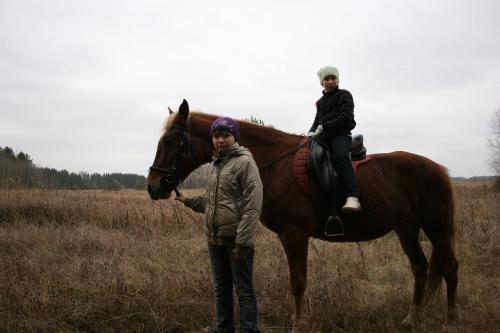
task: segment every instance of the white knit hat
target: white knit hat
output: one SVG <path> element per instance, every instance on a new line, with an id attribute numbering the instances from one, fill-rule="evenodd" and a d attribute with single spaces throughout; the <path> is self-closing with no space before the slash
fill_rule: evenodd
<path id="1" fill-rule="evenodd" d="M 325 66 L 319 70 L 317 74 L 320 80 L 320 84 L 322 85 L 322 83 L 325 78 L 325 77 L 333 75 L 334 76 L 337 78 L 339 78 L 339 72 L 337 68 L 333 66 Z"/>

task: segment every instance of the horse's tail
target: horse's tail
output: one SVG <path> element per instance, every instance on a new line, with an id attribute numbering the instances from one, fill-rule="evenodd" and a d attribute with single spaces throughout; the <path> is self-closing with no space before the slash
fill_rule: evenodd
<path id="1" fill-rule="evenodd" d="M 452 195 L 450 207 L 450 222 L 449 226 L 450 226 L 449 232 L 452 249 L 455 253 L 456 245 L 456 238 L 455 219 L 455 212 L 454 197 L 452 192 Z"/>
<path id="2" fill-rule="evenodd" d="M 447 167 L 442 166 L 442 168 L 446 171 L 449 189 L 450 201 L 448 220 L 449 232 L 450 241 L 451 241 L 452 250 L 455 251 L 456 240 L 455 239 L 455 231 L 456 233 L 455 226 L 455 200 L 454 196 L 453 189 Z"/>
<path id="3" fill-rule="evenodd" d="M 443 277 L 443 269 L 447 269 L 444 266 L 447 260 L 442 258 L 450 255 L 449 251 L 444 250 L 440 243 L 433 243 L 432 251 L 428 270 L 425 294 L 425 300 L 431 300 L 441 288 Z M 455 250 L 455 243 L 456 245 L 455 236 L 456 231 L 455 224 L 455 209 L 454 200 L 451 182 L 449 182 L 449 210 L 446 223 L 448 227 L 448 239 L 442 241 L 447 242 L 451 245 L 451 257 L 453 253 Z"/>
<path id="4" fill-rule="evenodd" d="M 435 248 L 433 248 L 430 261 L 428 273 L 425 293 L 425 297 L 426 301 L 431 300 L 441 288 L 443 275 L 440 266 L 437 251 Z"/>

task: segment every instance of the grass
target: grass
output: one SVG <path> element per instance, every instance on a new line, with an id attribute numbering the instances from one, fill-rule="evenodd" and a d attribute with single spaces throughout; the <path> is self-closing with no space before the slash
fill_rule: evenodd
<path id="1" fill-rule="evenodd" d="M 0 332 L 195 332 L 214 321 L 214 301 L 206 243 L 201 224 L 201 216 L 172 201 L 154 202 L 142 191 L 81 191 L 1 190 L 0 198 Z M 315 240 L 310 241 L 308 288 L 306 306 L 310 332 L 400 332 L 400 321 L 407 315 L 413 284 L 409 264 L 394 233 L 383 238 L 365 243 L 336 244 Z M 500 254 L 498 222 L 500 215 L 500 195 L 491 190 L 491 184 L 455 183 L 454 187 L 457 207 L 457 256 L 460 264 L 458 305 L 461 311 L 461 321 L 452 329 L 457 332 L 500 332 Z M 259 307 L 259 322 L 263 332 L 284 332 L 291 324 L 293 301 L 290 291 L 288 269 L 283 249 L 273 233 L 259 226 L 254 274 Z M 442 292 L 439 298 L 427 307 L 424 331 L 431 332 L 439 330 L 445 314 L 445 298 Z M 423 241 L 426 252 L 430 249 L 428 242 Z"/>

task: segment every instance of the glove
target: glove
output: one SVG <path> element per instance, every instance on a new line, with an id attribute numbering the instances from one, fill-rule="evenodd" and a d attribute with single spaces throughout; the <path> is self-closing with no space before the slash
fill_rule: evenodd
<path id="1" fill-rule="evenodd" d="M 323 126 L 321 125 L 319 125 L 316 130 L 312 136 L 312 138 L 318 138 L 319 136 L 323 131 Z"/>
<path id="2" fill-rule="evenodd" d="M 306 137 L 312 137 L 314 134 L 315 133 L 311 131 L 307 133 Z"/>

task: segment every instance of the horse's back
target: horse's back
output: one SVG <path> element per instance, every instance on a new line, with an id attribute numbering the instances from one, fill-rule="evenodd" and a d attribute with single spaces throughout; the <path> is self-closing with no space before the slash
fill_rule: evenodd
<path id="1" fill-rule="evenodd" d="M 453 205 L 451 183 L 446 169 L 439 164 L 423 156 L 403 151 L 397 151 L 389 153 L 371 154 L 372 160 L 368 163 L 361 165 L 357 171 L 358 186 L 360 191 L 360 198 L 367 217 L 373 216 L 382 217 L 390 224 L 398 224 L 400 220 L 414 220 L 426 218 L 438 211 L 448 212 L 453 209 Z"/>
<path id="2" fill-rule="evenodd" d="M 368 166 L 360 171 L 360 176 L 369 177 L 379 176 L 381 180 L 394 179 L 398 184 L 404 186 L 411 183 L 423 185 L 423 183 L 436 182 L 441 185 L 450 184 L 449 176 L 445 167 L 424 156 L 404 151 L 394 151 L 396 152 L 372 154 L 372 161 L 365 166 Z"/>

